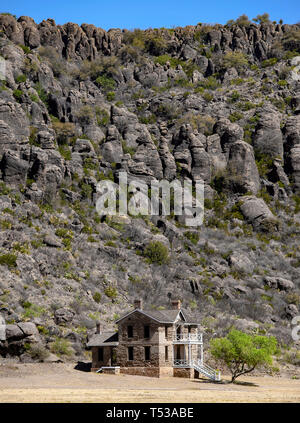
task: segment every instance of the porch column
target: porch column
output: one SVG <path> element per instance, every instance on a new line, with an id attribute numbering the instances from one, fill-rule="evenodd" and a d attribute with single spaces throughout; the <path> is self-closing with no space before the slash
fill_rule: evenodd
<path id="1" fill-rule="evenodd" d="M 203 363 L 203 344 L 200 344 L 200 355 L 201 359 L 200 357 L 201 363 L 202 365 Z"/>

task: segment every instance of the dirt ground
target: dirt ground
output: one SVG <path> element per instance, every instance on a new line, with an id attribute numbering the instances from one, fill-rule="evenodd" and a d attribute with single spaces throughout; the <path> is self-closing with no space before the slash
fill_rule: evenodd
<path id="1" fill-rule="evenodd" d="M 262 377 L 250 376 L 241 377 L 239 384 L 231 384 L 225 383 L 217 384 L 203 379 L 199 380 L 193 380 L 178 378 L 153 378 L 140 376 L 120 375 L 108 375 L 83 372 L 74 369 L 75 365 L 71 363 L 53 364 L 14 364 L 0 363 L 0 403 L 15 402 L 34 402 L 38 403 L 51 402 L 61 402 L 65 403 L 74 402 L 100 402 L 104 403 L 117 402 L 145 402 L 149 403 L 170 402 L 282 402 L 300 402 L 300 379 L 266 376 Z M 229 380 L 229 376 L 224 376 L 224 380 Z"/>

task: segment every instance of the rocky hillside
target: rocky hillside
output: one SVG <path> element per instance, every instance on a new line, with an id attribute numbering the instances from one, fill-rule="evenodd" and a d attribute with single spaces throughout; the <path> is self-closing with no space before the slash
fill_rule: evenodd
<path id="1" fill-rule="evenodd" d="M 300 291 L 300 26 L 270 23 L 231 22 L 226 26 L 201 24 L 184 28 L 123 31 L 116 29 L 105 31 L 92 25 L 68 23 L 60 27 L 51 19 L 37 24 L 30 18 L 1 14 L 0 19 L 0 58 L 5 65 L 5 78 L 0 83 L 0 271 L 0 311 L 7 323 L 7 340 L 0 343 L 0 353 L 7 356 L 17 354 L 22 360 L 51 359 L 49 352 L 63 356 L 83 356 L 85 337 L 93 332 L 98 318 L 108 329 L 119 314 L 129 307 L 135 297 L 142 297 L 149 308 L 167 307 L 171 299 L 180 298 L 188 311 L 201 319 L 206 338 L 223 334 L 231 327 L 277 336 L 286 360 L 299 365 L 299 356 L 287 346 L 293 346 L 290 320 L 299 313 Z M 175 217 L 99 217 L 95 207 L 97 183 L 102 180 L 117 180 L 120 170 L 126 171 L 131 178 L 150 182 L 154 179 L 203 179 L 205 183 L 205 223 L 197 229 L 185 226 L 183 220 Z"/>

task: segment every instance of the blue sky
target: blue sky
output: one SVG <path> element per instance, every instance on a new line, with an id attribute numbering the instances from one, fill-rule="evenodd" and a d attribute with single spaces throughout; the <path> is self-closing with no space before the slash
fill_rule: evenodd
<path id="1" fill-rule="evenodd" d="M 88 0 L 54 0 L 43 2 L 39 0 L 32 1 L 28 0 L 1 0 L 0 12 L 9 12 L 18 16 L 22 15 L 31 16 L 38 23 L 47 18 L 53 18 L 57 24 L 63 24 L 67 22 L 84 23 L 90 23 L 105 29 L 114 28 L 125 28 L 129 29 L 140 28 L 150 28 L 194 25 L 199 22 L 224 24 L 230 19 L 235 19 L 245 12 L 250 18 L 268 11 L 272 20 L 282 19 L 286 23 L 296 23 L 300 21 L 300 2 L 296 0 L 262 0 L 258 1 L 218 0 L 211 1 L 191 0 L 100 0 L 96 1 Z"/>

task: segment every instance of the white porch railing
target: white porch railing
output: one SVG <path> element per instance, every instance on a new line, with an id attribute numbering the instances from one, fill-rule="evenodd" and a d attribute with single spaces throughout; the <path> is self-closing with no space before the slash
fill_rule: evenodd
<path id="1" fill-rule="evenodd" d="M 184 359 L 174 359 L 174 361 L 173 366 L 176 367 L 189 368 L 191 364 L 188 360 Z"/>
<path id="2" fill-rule="evenodd" d="M 174 337 L 173 342 L 194 342 L 201 343 L 203 342 L 202 333 L 200 334 L 176 334 Z"/>
<path id="3" fill-rule="evenodd" d="M 191 361 L 184 359 L 174 359 L 173 367 L 180 368 L 192 368 L 204 375 L 210 379 L 216 381 L 220 381 L 221 379 L 221 375 L 220 371 L 214 369 L 205 364 L 199 360 L 189 360 Z"/>

